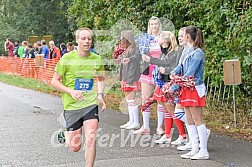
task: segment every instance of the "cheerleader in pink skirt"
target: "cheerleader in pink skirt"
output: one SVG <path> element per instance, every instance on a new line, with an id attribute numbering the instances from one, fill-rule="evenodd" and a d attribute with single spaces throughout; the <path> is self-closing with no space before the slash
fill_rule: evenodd
<path id="1" fill-rule="evenodd" d="M 148 26 L 148 34 L 152 36 L 154 40 L 151 40 L 151 42 L 148 55 L 154 58 L 160 58 L 161 53 L 161 49 L 159 44 L 158 41 L 158 37 L 160 34 L 162 30 L 162 26 L 159 18 L 157 17 L 152 17 L 149 19 Z M 150 97 L 153 93 L 155 86 L 154 87 L 154 82 L 152 76 L 153 68 L 154 70 L 155 66 L 145 61 L 143 61 L 144 68 L 139 80 L 140 83 L 141 81 L 141 86 L 142 100 L 144 103 L 144 100 Z M 142 134 L 150 134 L 150 128 L 149 124 L 151 112 L 151 108 L 149 107 L 142 111 L 143 121 L 143 125 L 140 129 L 133 132 L 135 134 L 141 135 Z M 157 106 L 157 111 L 158 121 L 156 130 L 157 134 L 164 134 L 164 131 L 162 127 L 163 126 L 164 114 L 164 110 L 161 104 Z"/>

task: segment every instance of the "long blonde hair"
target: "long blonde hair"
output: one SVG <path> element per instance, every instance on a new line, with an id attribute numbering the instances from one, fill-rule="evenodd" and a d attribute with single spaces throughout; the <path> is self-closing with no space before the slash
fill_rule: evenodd
<path id="1" fill-rule="evenodd" d="M 150 26 L 150 21 L 153 20 L 157 20 L 159 24 L 159 30 L 158 34 L 160 34 L 162 30 L 162 25 L 160 19 L 157 17 L 153 16 L 149 19 L 148 24 L 147 33 L 151 35 L 152 35 L 152 32 Z"/>
<path id="2" fill-rule="evenodd" d="M 178 47 L 177 41 L 175 36 L 172 32 L 168 31 L 162 31 L 160 35 L 160 36 L 164 41 L 168 43 L 169 41 L 170 43 L 170 45 L 168 49 L 170 51 L 175 51 L 179 48 Z"/>

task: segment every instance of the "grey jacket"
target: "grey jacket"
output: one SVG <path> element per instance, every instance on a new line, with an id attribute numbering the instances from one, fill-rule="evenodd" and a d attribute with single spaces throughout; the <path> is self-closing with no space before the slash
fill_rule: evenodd
<path id="1" fill-rule="evenodd" d="M 154 65 L 158 65 L 160 67 L 165 67 L 165 75 L 168 75 L 177 65 L 179 61 L 181 54 L 183 50 L 183 48 L 179 47 L 177 51 L 173 51 L 166 54 L 162 54 L 160 58 L 160 59 L 155 58 L 151 57 L 150 58 L 150 63 Z"/>
<path id="2" fill-rule="evenodd" d="M 172 69 L 177 65 L 175 65 L 177 57 L 177 56 L 175 51 L 171 51 L 166 54 L 162 53 L 160 57 L 160 59 L 156 58 L 150 57 L 150 63 L 154 65 L 157 65 L 159 67 L 163 67 L 167 68 Z M 171 81 L 170 80 L 169 75 L 161 74 L 161 79 L 165 82 Z"/>
<path id="3" fill-rule="evenodd" d="M 120 71 L 120 81 L 124 81 L 131 86 L 134 81 L 138 81 L 140 77 L 141 73 L 140 66 L 141 55 L 138 48 L 134 48 L 129 54 L 128 56 L 130 60 L 130 62 L 126 64 L 121 64 Z"/>
<path id="4" fill-rule="evenodd" d="M 165 75 L 170 75 L 171 72 L 178 64 L 183 51 L 183 47 L 181 46 L 180 45 L 178 49 L 174 54 L 174 55 L 176 58 L 175 64 L 173 64 L 169 67 L 166 67 L 165 70 Z"/>

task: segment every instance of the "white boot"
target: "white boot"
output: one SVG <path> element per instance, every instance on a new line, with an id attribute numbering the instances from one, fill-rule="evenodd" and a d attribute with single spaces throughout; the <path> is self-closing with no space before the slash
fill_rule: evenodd
<path id="1" fill-rule="evenodd" d="M 171 138 L 167 138 L 166 134 L 165 134 L 159 139 L 154 141 L 154 143 L 159 144 L 169 144 L 171 142 Z"/>
<path id="2" fill-rule="evenodd" d="M 185 143 L 186 139 L 184 139 L 180 134 L 179 137 L 174 141 L 170 143 L 173 145 L 181 145 Z"/>
<path id="3" fill-rule="evenodd" d="M 124 129 L 134 123 L 133 115 L 133 111 L 131 106 L 132 104 L 131 103 L 135 101 L 133 100 L 134 101 L 130 100 L 126 99 L 126 100 L 128 104 L 129 119 L 130 120 L 126 123 L 120 126 L 120 128 Z"/>
<path id="4" fill-rule="evenodd" d="M 182 154 L 181 157 L 187 159 L 188 159 L 195 155 L 199 152 L 199 143 L 198 134 L 197 130 L 196 125 L 188 125 L 188 132 L 189 138 L 191 142 L 192 146 L 192 150 L 188 153 L 186 154 Z"/>
<path id="5" fill-rule="evenodd" d="M 182 151 L 190 151 L 192 148 L 191 142 L 190 141 L 183 146 L 181 146 L 177 147 L 177 150 Z"/>
<path id="6" fill-rule="evenodd" d="M 199 136 L 200 145 L 200 149 L 199 153 L 195 155 L 192 157 L 190 158 L 195 160 L 197 159 L 198 160 L 209 159 L 209 154 L 207 148 L 207 139 L 208 141 L 207 137 L 208 139 L 207 135 L 208 137 L 207 133 L 207 129 L 205 125 L 206 124 L 201 124 L 203 125 L 197 126 L 197 128 Z"/>
<path id="7" fill-rule="evenodd" d="M 121 129 L 124 129 L 132 124 L 132 122 L 128 122 L 120 126 Z"/>

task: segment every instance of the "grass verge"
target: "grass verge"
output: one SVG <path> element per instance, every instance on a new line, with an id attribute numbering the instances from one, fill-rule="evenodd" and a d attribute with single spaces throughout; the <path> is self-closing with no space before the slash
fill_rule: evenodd
<path id="1" fill-rule="evenodd" d="M 233 120 L 232 122 L 233 115 L 231 111 L 227 112 L 222 111 L 218 112 L 214 112 L 211 107 L 206 107 L 204 110 L 204 116 L 207 127 L 211 129 L 214 132 L 218 134 L 229 136 L 234 138 L 246 140 L 252 142 L 252 137 L 251 118 L 244 118 L 244 115 L 237 115 L 237 126 L 235 129 L 233 126 Z M 49 85 L 40 81 L 34 79 L 21 77 L 19 76 L 13 75 L 9 73 L 0 73 L 0 82 L 4 82 L 4 83 L 16 86 L 33 90 L 38 91 L 49 94 L 60 95 L 60 93 L 56 89 Z M 108 105 L 108 108 L 114 110 L 119 111 L 120 105 L 124 98 L 124 94 L 120 90 L 118 87 L 110 90 L 106 96 L 105 100 Z M 152 118 L 155 119 L 157 118 L 156 111 L 156 103 L 153 104 Z M 125 110 L 125 103 L 123 106 Z M 139 94 L 138 97 L 139 99 Z"/>
<path id="2" fill-rule="evenodd" d="M 7 84 L 14 85 L 19 87 L 33 90 L 41 92 L 50 94 L 54 94 L 59 95 L 59 93 L 56 89 L 49 85 L 40 81 L 34 79 L 21 77 L 21 76 L 14 75 L 10 73 L 0 73 L 0 81 Z"/>

